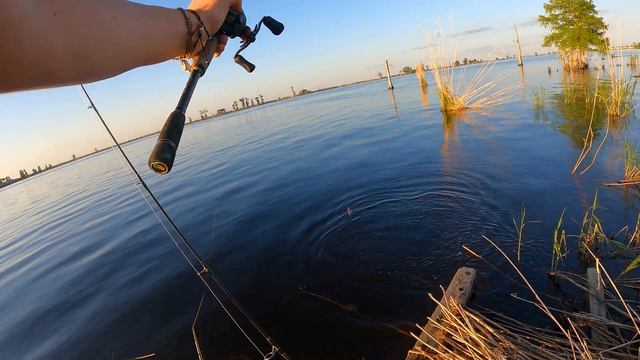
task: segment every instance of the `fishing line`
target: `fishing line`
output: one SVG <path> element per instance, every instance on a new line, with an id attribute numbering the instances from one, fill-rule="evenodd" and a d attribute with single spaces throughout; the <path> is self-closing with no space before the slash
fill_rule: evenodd
<path id="1" fill-rule="evenodd" d="M 275 342 L 230 292 L 210 269 L 158 200 L 128 157 L 100 113 L 84 85 L 80 85 L 83 93 L 90 105 L 90 109 L 94 111 L 121 156 L 125 161 L 124 167 L 137 189 L 180 253 L 200 279 L 219 305 L 244 336 L 261 355 L 265 359 L 272 359 L 278 354 L 285 359 L 290 360 L 290 358 Z M 255 328 L 271 347 L 271 351 L 266 353 L 262 351 L 240 324 L 213 289 L 205 277 L 207 275 L 212 280 L 225 296 L 251 325 Z M 189 258 L 188 252 L 194 257 L 195 261 Z M 201 266 L 203 270 L 198 270 L 197 266 Z M 177 235 L 177 240 L 172 231 Z"/>

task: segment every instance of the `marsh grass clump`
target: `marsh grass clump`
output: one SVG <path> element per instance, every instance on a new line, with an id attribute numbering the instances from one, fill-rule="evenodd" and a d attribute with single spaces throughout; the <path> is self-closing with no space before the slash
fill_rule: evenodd
<path id="1" fill-rule="evenodd" d="M 634 97 L 637 84 L 637 80 L 633 78 L 625 78 L 620 67 L 620 70 L 613 69 L 608 80 L 603 83 L 607 95 L 602 97 L 609 116 L 614 119 L 624 118 L 632 114 L 636 107 Z"/>
<path id="2" fill-rule="evenodd" d="M 506 78 L 507 74 L 500 74 L 491 79 L 488 77 L 496 62 L 483 61 L 478 69 L 469 70 L 469 65 L 456 66 L 456 56 L 455 45 L 451 45 L 452 51 L 448 51 L 444 38 L 439 36 L 437 43 L 429 32 L 425 34 L 429 50 L 430 60 L 429 64 L 434 76 L 434 81 L 439 93 L 441 112 L 459 112 L 471 109 L 480 109 L 500 105 L 511 101 L 515 94 L 515 90 L 521 86 L 517 83 L 503 87 L 498 87 Z M 468 70 L 474 72 L 468 81 L 465 77 Z M 460 71 L 454 70 L 461 67 Z"/>
<path id="3" fill-rule="evenodd" d="M 602 98 L 607 109 L 607 112 L 610 118 L 624 118 L 631 114 L 636 108 L 634 99 L 637 81 L 634 77 L 625 77 L 623 62 L 624 58 L 621 49 L 615 57 L 612 49 L 607 49 L 607 57 L 609 65 L 609 78 L 604 83 L 606 87 L 602 89 Z"/>
<path id="4" fill-rule="evenodd" d="M 533 87 L 531 91 L 532 99 L 532 101 L 534 108 L 537 112 L 543 112 L 546 107 L 547 95 L 547 93 L 546 89 L 542 86 L 538 86 L 540 87 Z"/>
<path id="5" fill-rule="evenodd" d="M 634 68 L 638 67 L 640 63 L 640 55 L 636 54 L 629 56 L 628 66 Z"/>

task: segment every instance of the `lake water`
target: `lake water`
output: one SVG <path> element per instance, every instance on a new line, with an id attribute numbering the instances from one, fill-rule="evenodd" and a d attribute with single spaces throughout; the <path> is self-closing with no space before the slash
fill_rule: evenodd
<path id="1" fill-rule="evenodd" d="M 488 235 L 512 255 L 516 244 L 512 221 L 526 205 L 528 219 L 540 222 L 527 225 L 521 264 L 540 291 L 556 292 L 545 276 L 551 261 L 551 236 L 560 213 L 566 208 L 567 232 L 576 234 L 580 217 L 590 205 L 599 181 L 618 180 L 623 173 L 621 137 L 639 141 L 637 120 L 633 116 L 607 142 L 593 169 L 583 177 L 570 175 L 586 129 L 584 106 L 576 105 L 580 100 L 564 101 L 569 91 L 554 57 L 528 58 L 524 77 L 512 62 L 500 62 L 493 71 L 510 74 L 507 82 L 525 82 L 513 102 L 482 112 L 470 112 L 456 119 L 443 119 L 434 86 L 423 96 L 414 75 L 395 79 L 396 91 L 388 92 L 384 80 L 309 95 L 187 126 L 173 174 L 160 178 L 146 168 L 146 159 L 155 139 L 149 138 L 124 147 L 162 203 L 230 290 L 294 359 L 400 359 L 415 342 L 388 325 L 411 331 L 412 323 L 422 323 L 434 307 L 425 294 L 439 292 L 460 265 L 480 270 L 474 303 L 536 321 L 535 310 L 512 299 L 510 292 L 527 293 L 461 248 L 466 244 L 508 274 L 510 269 L 481 236 Z M 106 152 L 71 164 L 0 190 L 0 359 L 126 359 L 155 352 L 163 359 L 196 359 L 190 327 L 203 289 L 131 182 L 116 153 Z M 207 358 L 258 358 L 257 354 L 208 297 L 198 321 L 199 338 Z M 639 206 L 636 193 L 603 187 L 598 194 L 607 233 L 635 222 Z M 543 85 L 549 94 L 546 114 L 536 114 L 529 98 L 530 87 Z M 314 293 L 338 303 L 357 307 L 357 314 L 308 293 Z M 575 254 L 569 256 L 565 268 L 576 268 Z"/>

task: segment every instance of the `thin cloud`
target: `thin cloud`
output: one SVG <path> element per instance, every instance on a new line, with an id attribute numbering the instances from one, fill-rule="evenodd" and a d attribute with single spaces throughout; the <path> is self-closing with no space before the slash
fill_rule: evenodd
<path id="1" fill-rule="evenodd" d="M 423 45 L 423 46 L 416 47 L 408 49 L 402 50 L 399 52 L 410 52 L 415 51 L 424 50 L 428 49 L 428 47 Z"/>
<path id="2" fill-rule="evenodd" d="M 483 26 L 474 28 L 455 33 L 445 37 L 451 38 L 455 38 L 470 35 L 481 33 L 488 32 L 495 30 L 494 26 Z M 428 46 L 422 45 L 424 46 L 420 46 L 403 50 L 399 52 L 407 52 L 418 51 L 428 49 Z"/>
<path id="3" fill-rule="evenodd" d="M 483 27 L 479 27 L 470 29 L 452 34 L 451 37 L 457 37 L 475 34 L 487 32 L 494 30 L 494 26 L 481 26 Z"/>
<path id="4" fill-rule="evenodd" d="M 537 26 L 538 24 L 538 20 L 536 19 L 535 19 L 521 23 L 516 26 L 520 27 L 530 27 Z"/>

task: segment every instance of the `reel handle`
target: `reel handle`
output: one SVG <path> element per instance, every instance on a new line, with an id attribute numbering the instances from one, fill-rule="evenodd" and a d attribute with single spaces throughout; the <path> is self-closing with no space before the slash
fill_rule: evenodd
<path id="1" fill-rule="evenodd" d="M 149 158 L 148 163 L 149 167 L 155 172 L 163 175 L 169 173 L 172 168 L 183 131 L 185 122 L 185 114 L 178 110 L 174 110 L 167 119 L 154 148 Z"/>
<path id="2" fill-rule="evenodd" d="M 276 20 L 270 16 L 265 16 L 263 20 L 264 25 L 275 35 L 277 36 L 281 35 L 285 28 L 284 24 Z"/>
<path id="3" fill-rule="evenodd" d="M 241 55 L 236 55 L 234 58 L 234 62 L 239 65 L 243 68 L 249 73 L 251 73 L 255 70 L 256 66 L 247 60 Z"/>

